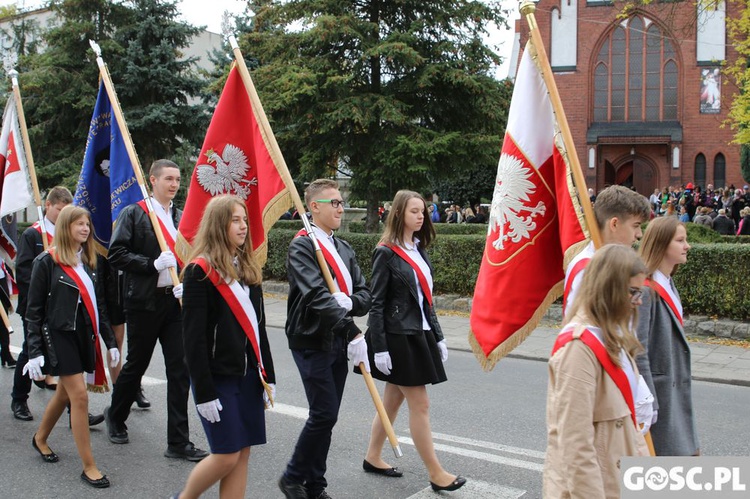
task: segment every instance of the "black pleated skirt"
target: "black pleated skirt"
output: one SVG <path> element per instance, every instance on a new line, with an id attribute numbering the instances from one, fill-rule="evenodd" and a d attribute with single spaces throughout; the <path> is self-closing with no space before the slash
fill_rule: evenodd
<path id="1" fill-rule="evenodd" d="M 372 376 L 377 379 L 401 386 L 418 386 L 441 383 L 448 379 L 441 359 L 436 336 L 432 331 L 423 331 L 422 334 L 413 335 L 393 334 L 386 333 L 386 341 L 392 364 L 391 375 L 385 375 L 377 369 L 374 360 L 374 351 L 369 333 L 366 336 Z M 355 372 L 360 371 L 355 367 Z"/>

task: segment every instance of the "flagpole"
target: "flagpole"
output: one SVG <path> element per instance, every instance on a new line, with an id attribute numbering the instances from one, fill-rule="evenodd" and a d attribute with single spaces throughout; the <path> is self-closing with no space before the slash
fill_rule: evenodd
<path id="1" fill-rule="evenodd" d="M 139 160 L 137 155 L 112 82 L 107 68 L 101 55 L 101 49 L 95 41 L 89 40 L 90 45 L 97 57 L 97 63 L 100 70 L 100 74 L 109 98 L 116 120 L 119 125 L 123 136 L 123 140 L 143 197 L 148 209 L 148 215 L 159 244 L 161 251 L 170 251 L 168 246 L 157 217 L 152 205 Z M 169 274 L 175 287 L 180 283 L 175 267 L 169 267 Z"/>
<path id="2" fill-rule="evenodd" d="M 300 197 L 271 128 L 258 96 L 236 39 L 232 34 L 227 34 L 241 78 L 244 84 L 260 127 L 261 131 L 281 177 L 290 193 L 296 209 L 301 216 L 306 231 L 313 243 L 318 264 L 331 294 L 337 290 L 319 244 L 315 236 Z M 404 456 L 401 448 L 372 377 L 365 367 L 364 363 L 360 363 L 359 367 L 368 389 L 395 456 L 398 458 Z"/>
<path id="3" fill-rule="evenodd" d="M 525 0 L 520 5 L 520 12 L 526 18 L 530 31 L 530 36 L 537 54 L 536 61 L 540 67 L 542 76 L 548 90 L 554 113 L 557 118 L 566 152 L 581 206 L 584 212 L 584 216 L 590 236 L 595 248 L 599 248 L 601 244 L 601 238 L 596 220 L 590 200 L 587 194 L 587 188 L 565 113 L 552 71 L 535 17 L 535 1 Z"/>
<path id="4" fill-rule="evenodd" d="M 15 103 L 21 131 L 29 176 L 32 184 L 34 198 L 37 210 L 37 214 L 41 230 L 43 247 L 45 251 L 48 249 L 48 240 L 42 205 L 41 197 L 35 167 L 34 161 L 27 128 L 20 90 L 17 77 L 18 73 L 15 69 L 8 73 L 11 77 L 13 93 L 15 98 Z"/>

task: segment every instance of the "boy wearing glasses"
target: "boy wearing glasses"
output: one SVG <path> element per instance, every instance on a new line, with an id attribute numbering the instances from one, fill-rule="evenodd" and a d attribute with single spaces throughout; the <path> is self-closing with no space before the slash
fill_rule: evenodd
<path id="1" fill-rule="evenodd" d="M 340 226 L 344 208 L 337 182 L 320 178 L 310 184 L 305 191 L 305 202 L 312 217 L 313 231 L 334 279 L 338 291 L 331 293 L 321 273 L 316 257 L 313 243 L 303 229 L 290 244 L 287 263 L 289 286 L 287 322 L 285 328 L 290 349 L 301 376 L 309 406 L 309 415 L 299 437 L 292 457 L 279 481 L 279 487 L 287 499 L 325 499 L 331 496 L 326 493 L 327 482 L 325 478 L 327 456 L 330 445 L 332 430 L 337 420 L 348 370 L 347 355 L 355 366 L 363 361 L 369 373 L 369 365 L 364 337 L 351 317 L 365 315 L 371 307 L 371 296 L 356 260 L 354 251 L 348 243 L 333 235 Z"/>
<path id="2" fill-rule="evenodd" d="M 632 247 L 635 242 L 641 239 L 642 235 L 641 224 L 649 220 L 651 213 L 651 208 L 647 198 L 623 186 L 615 185 L 604 189 L 596 198 L 594 209 L 595 216 L 601 237 L 603 246 L 609 244 L 619 244 Z M 570 263 L 566 269 L 563 305 L 565 311 L 572 303 L 581 282 L 585 268 L 595 251 L 594 245 L 591 241 Z"/>

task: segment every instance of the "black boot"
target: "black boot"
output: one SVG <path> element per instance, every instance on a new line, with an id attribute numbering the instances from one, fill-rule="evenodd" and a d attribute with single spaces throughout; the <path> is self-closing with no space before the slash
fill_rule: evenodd
<path id="1" fill-rule="evenodd" d="M 142 409 L 146 409 L 151 407 L 150 401 L 146 398 L 142 387 L 140 387 L 136 395 L 135 400 L 137 406 Z"/>
<path id="2" fill-rule="evenodd" d="M 16 365 L 16 359 L 12 355 L 10 351 L 9 333 L 4 327 L 0 325 L 0 363 L 3 367 L 14 368 Z"/>

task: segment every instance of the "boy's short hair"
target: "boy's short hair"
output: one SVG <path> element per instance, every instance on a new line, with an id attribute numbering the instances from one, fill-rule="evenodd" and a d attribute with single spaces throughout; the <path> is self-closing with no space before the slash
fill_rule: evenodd
<path id="1" fill-rule="evenodd" d="M 62 203 L 67 205 L 73 203 L 73 197 L 70 191 L 66 187 L 60 186 L 56 186 L 51 188 L 46 197 L 46 202 L 53 206 Z"/>
<path id="2" fill-rule="evenodd" d="M 595 216 L 600 230 L 604 229 L 608 221 L 616 217 L 621 220 L 631 217 L 639 217 L 641 221 L 645 221 L 649 219 L 651 214 L 651 209 L 650 204 L 647 198 L 623 186 L 616 185 L 605 188 L 598 195 L 594 207 Z"/>
<path id="3" fill-rule="evenodd" d="M 164 159 L 160 159 L 153 162 L 150 168 L 149 172 L 149 176 L 153 176 L 159 178 L 164 168 L 177 168 L 179 171 L 179 166 L 171 160 Z"/>
<path id="4" fill-rule="evenodd" d="M 327 189 L 339 189 L 339 185 L 336 181 L 329 179 L 317 179 L 312 182 L 306 187 L 304 196 L 305 198 L 305 203 L 309 209 L 311 202 L 315 200 L 319 193 Z"/>

